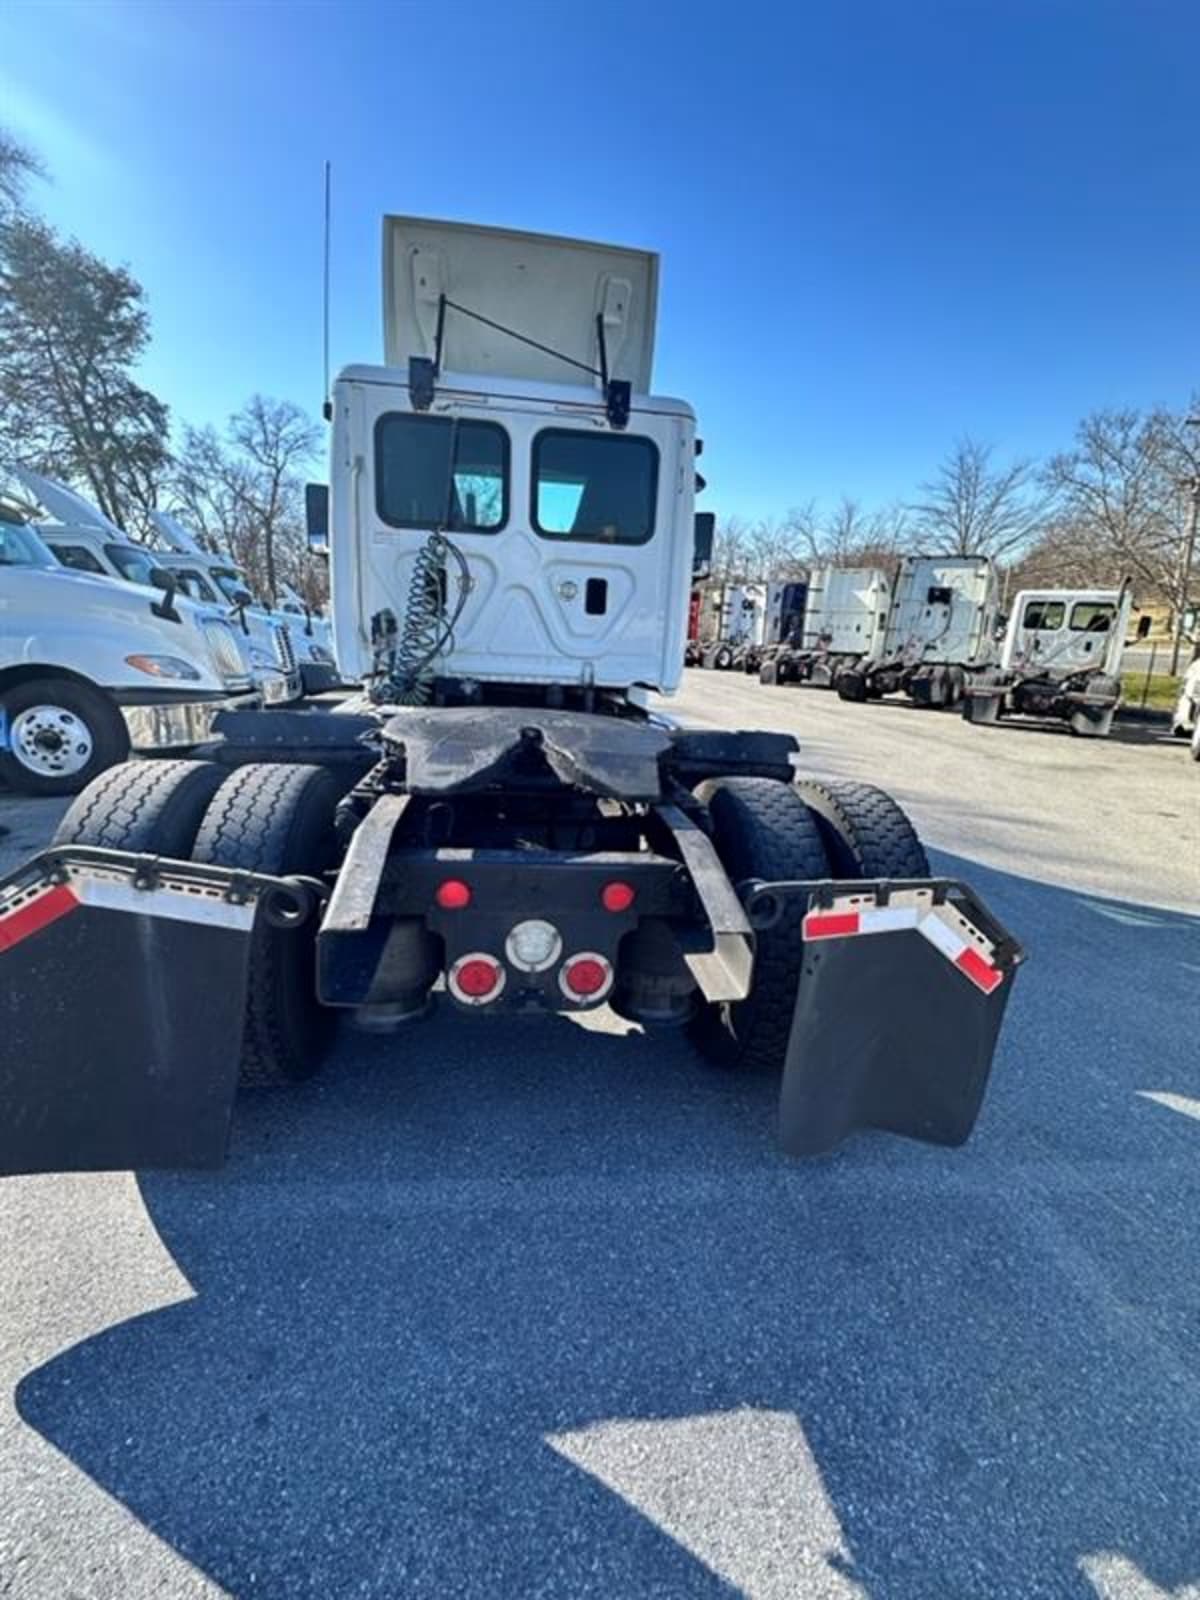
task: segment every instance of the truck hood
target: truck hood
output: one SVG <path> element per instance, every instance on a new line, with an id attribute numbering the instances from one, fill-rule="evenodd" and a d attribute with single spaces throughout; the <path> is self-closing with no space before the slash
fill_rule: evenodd
<path id="1" fill-rule="evenodd" d="M 67 526 L 75 525 L 101 529 L 117 538 L 123 543 L 128 542 L 127 535 L 98 509 L 72 490 L 25 467 L 14 466 L 12 473 L 34 496 L 50 517 Z"/>
<path id="2" fill-rule="evenodd" d="M 650 392 L 656 319 L 658 260 L 656 253 L 553 236 L 393 215 L 383 218 L 383 303 L 386 363 L 403 368 L 411 356 L 435 357 L 440 297 L 535 340 L 589 368 L 599 368 L 597 317 L 603 318 L 610 378 L 627 379 L 638 394 Z M 440 366 L 458 373 L 554 382 L 568 381 L 571 370 L 562 360 L 450 308 L 446 311 Z"/>

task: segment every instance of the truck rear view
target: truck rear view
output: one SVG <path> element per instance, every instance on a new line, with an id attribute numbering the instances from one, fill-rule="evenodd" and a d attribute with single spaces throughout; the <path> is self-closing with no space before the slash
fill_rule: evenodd
<path id="1" fill-rule="evenodd" d="M 471 1026 L 501 1015 L 577 1014 L 605 1005 L 644 1028 L 686 1028 L 701 1054 L 727 1068 L 779 1076 L 781 1141 L 797 1155 L 829 1149 L 856 1128 L 874 1127 L 951 1145 L 967 1138 L 978 1112 L 1021 950 L 965 884 L 933 875 L 910 821 L 882 789 L 808 778 L 789 735 L 679 729 L 649 707 L 650 692 L 673 690 L 681 670 L 692 574 L 695 425 L 690 406 L 649 390 L 658 263 L 642 252 L 408 219 L 384 224 L 388 366 L 347 369 L 336 383 L 331 471 L 333 606 L 340 667 L 368 684 L 357 710 L 226 717 L 219 760 L 119 767 L 67 814 L 53 847 L 0 884 L 0 960 L 5 963 L 0 1091 L 15 1114 L 0 1132 L 0 1169 L 209 1164 L 223 1158 L 236 1085 L 284 1085 L 318 1070 L 337 1013 L 356 1012 L 403 1066 L 422 1036 L 404 1025 L 448 1004 Z M 80 975 L 67 1005 L 49 1003 L 67 971 Z M 105 1001 L 114 984 L 124 996 L 119 1029 Z"/>

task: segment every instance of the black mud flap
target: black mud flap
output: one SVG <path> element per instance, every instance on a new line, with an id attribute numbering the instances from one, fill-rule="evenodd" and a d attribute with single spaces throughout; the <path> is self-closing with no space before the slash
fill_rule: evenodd
<path id="1" fill-rule="evenodd" d="M 302 885 L 113 851 L 71 846 L 45 852 L 0 882 L 0 1174 L 217 1166 L 224 1160 L 238 1075 L 251 938 L 258 916 L 291 921 L 307 913 Z"/>
<path id="2" fill-rule="evenodd" d="M 787 1153 L 806 1156 L 828 1151 L 857 1129 L 878 1129 L 941 1145 L 961 1145 L 971 1134 L 983 1099 L 1000 1028 L 1022 951 L 964 886 L 952 880 L 757 886 L 746 905 L 752 923 L 769 915 L 781 892 L 806 892 L 810 904 L 804 920 L 805 954 L 781 1089 L 780 1138 Z"/>

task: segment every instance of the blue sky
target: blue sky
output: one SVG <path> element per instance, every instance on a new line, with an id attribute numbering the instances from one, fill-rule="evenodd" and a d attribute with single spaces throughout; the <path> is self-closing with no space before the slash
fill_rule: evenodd
<path id="1" fill-rule="evenodd" d="M 1194 0 L 874 0 L 817 7 L 643 3 L 256 4 L 11 0 L 0 14 L 0 119 L 42 152 L 54 179 L 33 194 L 46 216 L 106 257 L 127 263 L 147 287 L 155 331 L 144 377 L 181 418 L 219 421 L 255 389 L 320 409 L 320 168 L 329 156 L 335 179 L 333 362 L 382 359 L 379 217 L 389 209 L 653 246 L 663 254 L 656 388 L 688 398 L 700 413 L 711 509 L 757 517 L 846 491 L 872 502 L 908 496 L 958 434 L 969 431 L 1007 454 L 1039 454 L 1065 443 L 1078 416 L 1102 404 L 1183 404 L 1200 381 L 1200 5 Z"/>

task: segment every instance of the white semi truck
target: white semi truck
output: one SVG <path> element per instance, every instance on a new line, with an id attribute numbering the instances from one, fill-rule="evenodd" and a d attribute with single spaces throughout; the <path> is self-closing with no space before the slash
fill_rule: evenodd
<path id="1" fill-rule="evenodd" d="M 53 520 L 36 523 L 37 534 L 61 564 L 76 571 L 144 586 L 169 576 L 181 593 L 214 613 L 229 616 L 247 671 L 265 706 L 295 703 L 304 693 L 287 627 L 248 605 L 248 594 L 238 589 L 229 594 L 202 570 L 192 570 L 131 539 L 96 507 L 64 485 L 24 467 L 14 467 L 13 474 Z"/>
<path id="2" fill-rule="evenodd" d="M 995 662 L 1000 588 L 994 562 L 982 556 L 904 556 L 895 576 L 885 632 L 879 646 L 856 665 L 838 673 L 835 686 L 840 697 L 855 702 L 902 692 L 920 706 L 949 707 L 959 704 L 969 684 Z"/>
<path id="3" fill-rule="evenodd" d="M 1002 715 L 1065 721 L 1073 734 L 1084 737 L 1107 737 L 1121 699 L 1121 669 L 1132 606 L 1132 594 L 1128 582 L 1118 589 L 1025 590 L 1017 593 L 1005 632 L 998 667 L 973 675 L 963 698 L 963 717 L 977 725 L 994 725 Z"/>
<path id="4" fill-rule="evenodd" d="M 875 658 L 882 650 L 892 596 L 892 579 L 886 571 L 877 567 L 851 568 L 828 566 L 815 570 L 809 584 L 799 634 L 766 655 L 759 668 L 760 681 L 769 684 L 800 683 L 822 688 L 833 688 L 842 672 Z"/>
<path id="5" fill-rule="evenodd" d="M 278 711 L 223 719 L 222 762 L 141 763 L 113 770 L 68 812 L 51 847 L 0 882 L 0 1171 L 214 1164 L 223 1159 L 237 1082 L 287 1084 L 318 1069 L 337 1012 L 355 1011 L 382 1032 L 447 1003 L 470 1025 L 495 1017 L 612 1010 L 644 1027 L 684 1026 L 702 1053 L 730 1068 L 780 1074 L 780 1133 L 790 1153 L 824 1151 L 865 1126 L 950 1145 L 967 1138 L 980 1106 L 1021 950 L 965 884 L 932 875 L 912 825 L 882 789 L 808 776 L 794 738 L 776 733 L 681 729 L 648 704 L 680 681 L 695 547 L 695 417 L 689 404 L 651 389 L 658 258 L 611 246 L 393 216 L 384 229 L 386 365 L 345 368 L 333 391 L 329 527 L 333 618 L 340 668 L 368 686 L 362 712 Z M 409 1027 L 391 1042 L 398 1070 L 423 1044 Z"/>
<path id="6" fill-rule="evenodd" d="M 13 503 L 0 503 L 0 782 L 30 795 L 72 794 L 134 751 L 155 752 L 184 749 L 206 740 L 218 710 L 258 706 L 233 629 L 216 611 L 193 604 L 168 586 L 121 585 L 62 567 Z"/>

